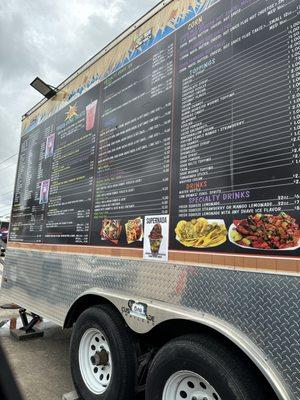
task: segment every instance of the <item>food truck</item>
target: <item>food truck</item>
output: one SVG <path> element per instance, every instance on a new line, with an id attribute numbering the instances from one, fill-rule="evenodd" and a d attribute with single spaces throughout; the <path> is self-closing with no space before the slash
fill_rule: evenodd
<path id="1" fill-rule="evenodd" d="M 9 225 L 9 218 L 7 217 L 0 217 L 0 245 L 3 244 L 4 244 L 8 241 L 7 240 Z"/>
<path id="2" fill-rule="evenodd" d="M 300 278 L 300 170 L 300 9 L 298 0 L 166 0 L 160 3 L 60 85 L 54 96 L 41 102 L 24 115 L 4 277 L 4 290 L 7 297 L 28 311 L 47 318 L 66 328 L 73 328 L 70 349 L 71 370 L 77 393 L 85 400 L 133 400 L 137 393 L 145 391 L 145 400 L 295 400 L 300 398 Z"/>

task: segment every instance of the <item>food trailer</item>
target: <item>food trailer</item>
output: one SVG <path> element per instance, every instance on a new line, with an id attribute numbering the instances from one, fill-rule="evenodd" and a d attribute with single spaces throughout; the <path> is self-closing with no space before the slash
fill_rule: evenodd
<path id="1" fill-rule="evenodd" d="M 7 242 L 8 231 L 9 229 L 9 218 L 7 217 L 0 217 L 0 248 L 2 244 L 2 246 L 5 246 Z"/>
<path id="2" fill-rule="evenodd" d="M 54 96 L 41 102 L 24 115 L 4 277 L 4 290 L 11 301 L 66 328 L 73 327 L 70 352 L 72 375 L 78 394 L 85 400 L 132 400 L 137 392 L 145 391 L 146 400 L 263 400 L 295 400 L 300 398 L 300 279 L 300 211 L 300 9 L 298 0 L 164 0 L 60 85 Z"/>

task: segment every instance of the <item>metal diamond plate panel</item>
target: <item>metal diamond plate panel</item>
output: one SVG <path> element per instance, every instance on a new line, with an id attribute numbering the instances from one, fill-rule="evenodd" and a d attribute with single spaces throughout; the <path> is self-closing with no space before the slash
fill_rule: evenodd
<path id="1" fill-rule="evenodd" d="M 98 287 L 105 291 L 117 291 L 132 298 L 144 297 L 208 313 L 231 324 L 243 333 L 262 350 L 275 365 L 287 383 L 296 399 L 300 398 L 300 276 L 262 273 L 196 266 L 167 264 L 82 255 L 50 253 L 9 249 L 7 256 L 5 274 L 7 281 L 4 288 L 5 296 L 26 307 L 57 322 L 62 324 L 70 306 L 81 293 L 91 288 Z"/>

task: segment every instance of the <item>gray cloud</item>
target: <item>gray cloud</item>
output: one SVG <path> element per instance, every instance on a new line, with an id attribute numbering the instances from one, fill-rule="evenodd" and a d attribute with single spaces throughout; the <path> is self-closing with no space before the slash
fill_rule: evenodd
<path id="1" fill-rule="evenodd" d="M 4 163 L 1 162 L 18 151 L 20 134 L 21 116 L 37 102 L 41 99 L 40 95 L 33 90 L 29 85 L 35 76 L 39 76 L 52 85 L 57 85 L 81 65 L 100 50 L 109 42 L 156 4 L 159 0 L 84 0 L 26 0 L 1 0 L 0 5 L 0 83 L 1 87 L 0 98 L 0 169 L 1 173 L 0 188 L 0 216 L 8 212 L 11 205 L 16 165 L 16 156 Z"/>

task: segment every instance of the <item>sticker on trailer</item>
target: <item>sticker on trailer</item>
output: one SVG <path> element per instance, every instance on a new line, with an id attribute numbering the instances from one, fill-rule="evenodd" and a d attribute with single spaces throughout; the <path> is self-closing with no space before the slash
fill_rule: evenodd
<path id="1" fill-rule="evenodd" d="M 168 261 L 168 255 L 169 233 L 169 215 L 159 215 L 157 216 L 146 216 L 144 223 L 144 240 L 143 255 L 144 259 L 155 261 Z"/>

